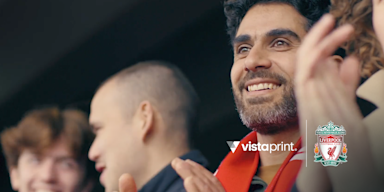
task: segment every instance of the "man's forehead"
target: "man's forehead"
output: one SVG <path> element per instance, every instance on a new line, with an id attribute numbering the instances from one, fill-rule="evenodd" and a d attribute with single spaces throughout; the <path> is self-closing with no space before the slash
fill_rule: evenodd
<path id="1" fill-rule="evenodd" d="M 52 158 L 57 159 L 72 158 L 74 157 L 74 153 L 75 152 L 71 151 L 70 145 L 68 140 L 62 137 L 61 138 L 56 141 L 56 142 L 51 144 L 51 145 L 44 148 L 35 149 L 33 148 L 27 148 L 23 150 L 23 153 L 30 155 L 37 154 L 35 155 L 39 155 L 42 157 Z"/>
<path id="2" fill-rule="evenodd" d="M 252 7 L 247 13 L 244 17 L 238 29 L 236 36 L 244 35 L 248 35 L 251 37 L 256 37 L 264 35 L 272 30 L 277 29 L 288 29 L 295 32 L 299 34 L 305 33 L 305 18 L 296 11 L 295 8 L 287 4 L 279 3 L 271 3 L 269 4 L 257 4 Z"/>
<path id="3" fill-rule="evenodd" d="M 116 98 L 116 87 L 115 82 L 112 81 L 114 80 L 111 80 L 100 87 L 95 94 L 91 102 L 91 113 L 93 109 L 104 108 L 112 103 Z"/>
<path id="4" fill-rule="evenodd" d="M 91 125 L 92 126 L 98 118 L 97 117 L 100 110 L 97 109 L 100 108 L 100 104 L 101 106 L 99 99 L 100 101 L 98 93 L 100 92 L 97 92 L 91 102 L 90 108 L 89 121 L 89 122 Z"/>
<path id="5" fill-rule="evenodd" d="M 119 96 L 119 92 L 118 87 L 115 80 L 111 80 L 107 82 L 102 86 L 101 86 L 94 96 L 91 102 L 90 111 L 89 121 L 92 126 L 97 126 L 104 117 L 109 116 L 109 112 L 118 105 L 120 97 Z"/>

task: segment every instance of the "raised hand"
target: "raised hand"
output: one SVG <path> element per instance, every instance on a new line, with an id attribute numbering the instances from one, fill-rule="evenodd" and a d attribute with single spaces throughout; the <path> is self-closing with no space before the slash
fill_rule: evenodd
<path id="1" fill-rule="evenodd" d="M 182 160 L 179 158 L 177 158 L 172 161 L 171 165 L 179 175 L 184 181 L 184 187 L 187 192 L 225 192 L 225 191 L 219 180 L 209 171 L 199 164 L 190 160 Z"/>
<path id="2" fill-rule="evenodd" d="M 306 37 L 297 54 L 297 61 L 295 81 L 295 92 L 298 102 L 301 131 L 305 133 L 306 121 L 311 124 L 309 132 L 312 137 L 308 137 L 308 141 L 311 145 L 315 143 L 315 138 L 314 133 L 317 126 L 328 123 L 331 120 L 337 124 L 346 123 L 353 125 L 362 120 L 362 116 L 355 101 L 355 92 L 360 78 L 359 73 L 359 63 L 356 58 L 352 57 L 348 58 L 340 64 L 331 56 L 342 43 L 346 41 L 353 32 L 353 27 L 349 25 L 343 26 L 333 31 L 335 21 L 331 15 L 325 15 L 313 28 Z M 348 125 L 343 126 L 348 128 Z"/>
<path id="3" fill-rule="evenodd" d="M 119 179 L 119 192 L 137 192 L 137 190 L 135 182 L 132 176 L 128 174 L 123 174 Z"/>
<path id="4" fill-rule="evenodd" d="M 299 190 L 305 188 L 304 192 L 313 190 L 309 190 L 301 185 L 314 179 L 320 179 L 332 185 L 333 191 L 371 191 L 380 190 L 380 184 L 373 164 L 373 157 L 370 148 L 370 144 L 367 132 L 363 124 L 362 117 L 355 99 L 355 92 L 360 78 L 359 71 L 359 63 L 356 58 L 350 57 L 341 62 L 331 56 L 341 44 L 348 40 L 349 36 L 353 33 L 354 29 L 351 25 L 345 25 L 333 30 L 335 23 L 335 19 L 330 15 L 325 15 L 311 30 L 306 37 L 297 54 L 297 61 L 295 81 L 295 92 L 297 99 L 301 133 L 304 141 L 307 138 L 308 148 L 312 148 L 316 141 L 315 130 L 317 126 L 326 124 L 331 120 L 338 125 L 343 125 L 347 132 L 347 140 L 349 148 L 348 162 L 335 168 L 325 168 L 311 160 L 312 155 L 309 151 L 308 167 L 303 166 L 299 174 L 298 183 Z M 364 175 L 363 182 L 352 175 Z M 370 183 L 369 186 L 361 184 L 365 182 Z M 323 178 L 319 178 L 319 172 L 325 174 L 321 174 Z M 348 185 L 342 185 L 342 183 L 348 183 Z M 308 132 L 305 131 L 308 126 Z M 305 137 L 307 132 L 308 138 Z"/>

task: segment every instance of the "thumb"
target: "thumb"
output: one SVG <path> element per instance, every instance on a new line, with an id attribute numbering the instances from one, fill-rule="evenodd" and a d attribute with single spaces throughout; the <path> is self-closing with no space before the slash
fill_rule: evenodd
<path id="1" fill-rule="evenodd" d="M 136 185 L 133 177 L 129 174 L 123 174 L 119 179 L 119 192 L 137 192 Z"/>
<path id="2" fill-rule="evenodd" d="M 350 95 L 354 95 L 356 94 L 356 90 L 360 82 L 360 64 L 358 59 L 354 56 L 349 56 L 351 57 L 346 58 L 342 64 L 340 68 L 340 76 L 343 83 L 346 88 L 346 89 Z"/>

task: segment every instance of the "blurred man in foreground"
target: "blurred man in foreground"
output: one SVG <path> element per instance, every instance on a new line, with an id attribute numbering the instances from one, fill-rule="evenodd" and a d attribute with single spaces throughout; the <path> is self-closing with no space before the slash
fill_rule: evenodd
<path id="1" fill-rule="evenodd" d="M 17 125 L 8 129 L 1 133 L 1 141 L 10 174 L 11 183 L 13 190 L 21 192 L 27 192 L 31 191 L 40 192 L 88 192 L 92 189 L 97 177 L 97 173 L 94 168 L 94 163 L 88 160 L 87 156 L 87 152 L 93 140 L 94 136 L 87 122 L 87 117 L 83 112 L 76 110 L 65 110 L 61 111 L 57 108 L 45 108 L 30 111 L 26 115 Z"/>
<path id="2" fill-rule="evenodd" d="M 198 98 L 192 86 L 179 69 L 172 64 L 155 61 L 150 61 L 137 64 L 125 69 L 106 80 L 97 91 L 91 103 L 90 123 L 93 127 L 96 134 L 96 138 L 89 152 L 89 158 L 96 162 L 96 168 L 101 173 L 100 180 L 107 192 L 118 190 L 119 177 L 126 172 L 132 175 L 140 192 L 169 192 L 184 191 L 183 181 L 171 167 L 170 162 L 176 157 L 193 160 L 207 167 L 207 161 L 199 151 L 191 151 L 189 141 L 189 134 L 194 127 L 196 122 Z"/>

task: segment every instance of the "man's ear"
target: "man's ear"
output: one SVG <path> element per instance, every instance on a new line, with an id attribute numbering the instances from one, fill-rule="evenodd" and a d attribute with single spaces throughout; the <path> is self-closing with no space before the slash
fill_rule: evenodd
<path id="1" fill-rule="evenodd" d="M 151 132 L 152 132 L 154 124 L 154 112 L 155 112 L 153 107 L 149 101 L 144 101 L 140 103 L 138 111 L 140 122 L 140 127 L 141 137 L 142 141 L 145 141 L 148 137 Z"/>
<path id="2" fill-rule="evenodd" d="M 11 166 L 13 167 L 10 167 L 9 171 L 10 177 L 12 188 L 14 191 L 18 191 L 19 189 L 19 176 L 17 167 Z"/>

